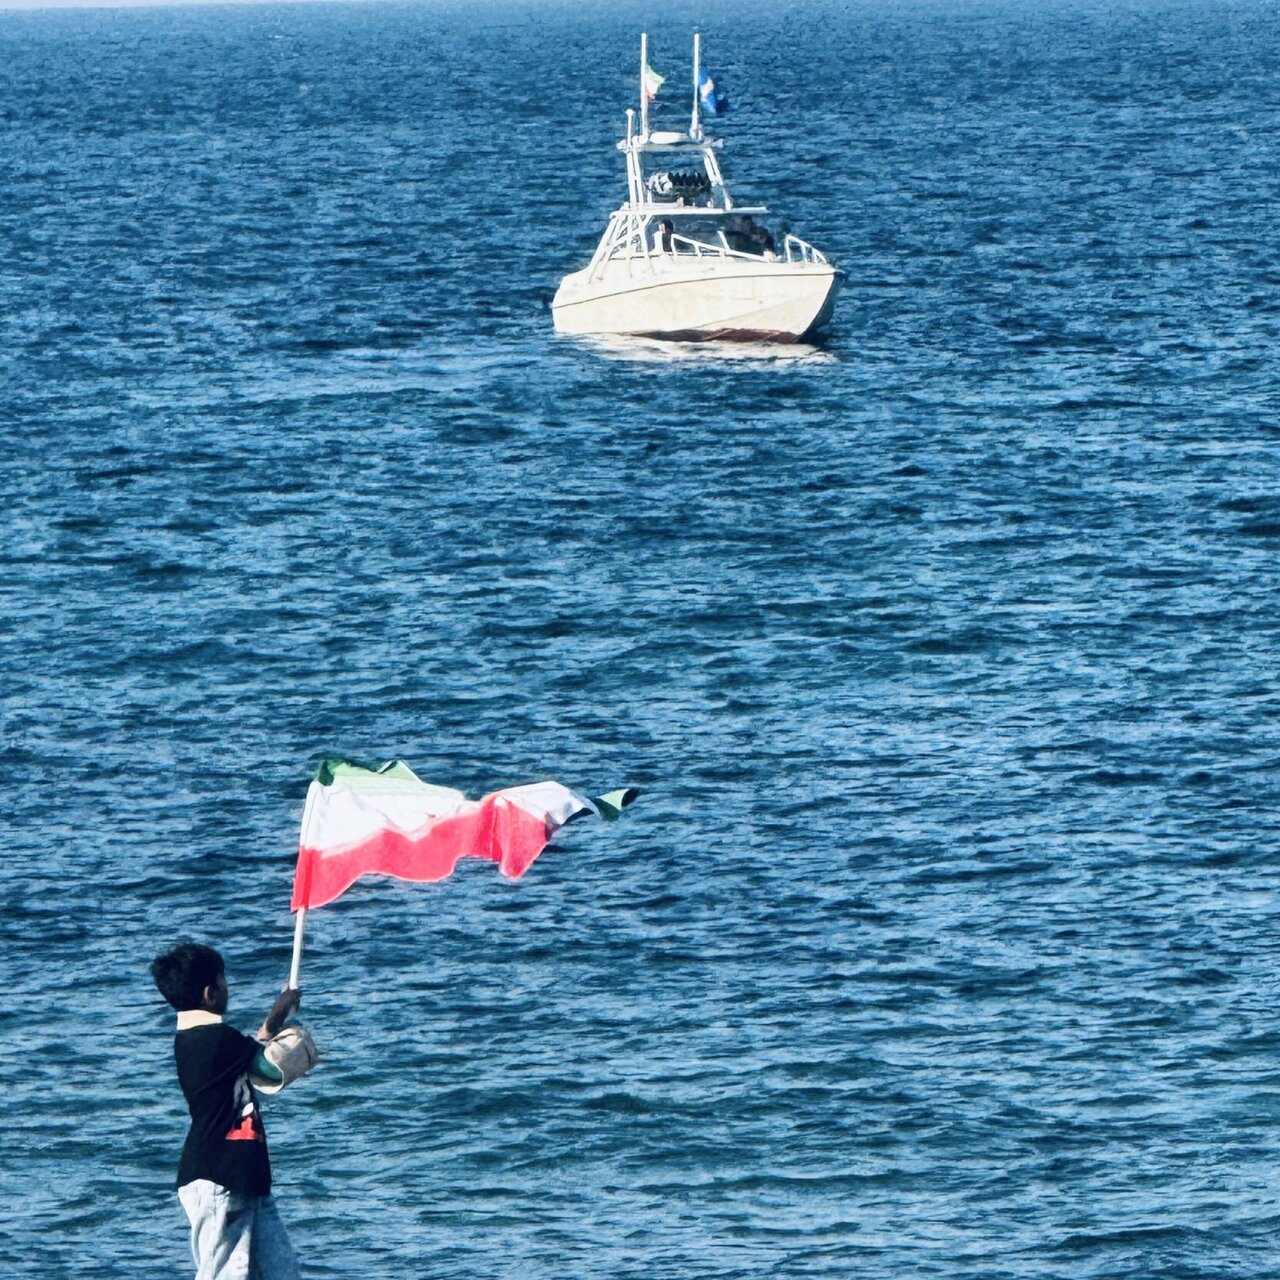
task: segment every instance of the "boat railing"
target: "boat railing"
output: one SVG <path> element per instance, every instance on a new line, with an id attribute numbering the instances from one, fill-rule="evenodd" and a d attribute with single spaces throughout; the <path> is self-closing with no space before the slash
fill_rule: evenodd
<path id="1" fill-rule="evenodd" d="M 692 256 L 698 258 L 718 258 L 730 257 L 751 258 L 753 255 L 738 252 L 731 249 L 725 244 L 716 244 L 677 234 L 672 234 L 670 240 L 670 250 L 664 250 L 657 242 L 650 248 L 643 248 L 639 254 L 634 253 L 634 245 L 620 244 L 615 250 L 615 255 L 629 258 L 637 256 L 648 257 Z"/>
<path id="2" fill-rule="evenodd" d="M 827 264 L 827 257 L 810 244 L 794 234 L 789 233 L 785 236 L 784 245 L 784 257 L 787 262 L 798 262 L 810 264 Z"/>
<path id="3" fill-rule="evenodd" d="M 827 264 L 828 260 L 819 250 L 799 237 L 789 233 L 785 236 L 782 255 L 778 255 L 774 251 L 756 252 L 732 248 L 724 231 L 719 229 L 717 236 L 719 243 L 714 244 L 679 235 L 672 235 L 672 245 L 676 252 L 691 252 L 699 258 L 706 256 L 756 261 L 762 259 L 776 261 L 780 259 L 789 263 Z"/>
<path id="4" fill-rule="evenodd" d="M 791 264 L 827 264 L 827 258 L 809 243 L 790 233 L 785 235 L 781 254 L 773 251 L 755 252 L 732 247 L 723 228 L 716 231 L 716 242 L 676 233 L 671 233 L 668 250 L 655 240 L 651 241 L 645 229 L 633 222 L 628 224 L 616 222 L 611 225 L 590 264 L 591 279 L 602 277 L 608 262 L 620 259 L 635 262 L 655 258 L 692 257 L 696 259 L 731 260 L 747 262 L 782 261 Z"/>
<path id="5" fill-rule="evenodd" d="M 672 248 L 677 252 L 692 252 L 697 258 L 708 257 L 725 257 L 725 251 L 720 245 L 714 245 L 685 236 L 672 235 Z"/>
<path id="6" fill-rule="evenodd" d="M 754 259 L 758 260 L 763 255 L 744 250 L 736 249 L 730 246 L 725 230 L 721 229 L 716 232 L 719 243 L 718 250 L 719 256 L 733 258 L 738 258 L 750 260 Z"/>

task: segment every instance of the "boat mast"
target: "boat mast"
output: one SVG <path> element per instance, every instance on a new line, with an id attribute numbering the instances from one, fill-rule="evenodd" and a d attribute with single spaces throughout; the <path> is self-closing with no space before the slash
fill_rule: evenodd
<path id="1" fill-rule="evenodd" d="M 641 38 L 640 61 L 640 95 L 641 117 L 641 141 L 647 142 L 649 133 L 648 122 L 647 59 L 647 33 L 642 33 Z"/>
<path id="2" fill-rule="evenodd" d="M 702 134 L 699 107 L 700 46 L 700 34 L 695 31 L 693 38 L 693 90 L 692 111 L 689 135 L 696 141 L 701 140 Z"/>

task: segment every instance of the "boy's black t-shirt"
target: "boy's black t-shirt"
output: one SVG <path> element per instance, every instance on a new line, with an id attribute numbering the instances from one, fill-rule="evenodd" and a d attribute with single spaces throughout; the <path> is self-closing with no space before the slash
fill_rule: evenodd
<path id="1" fill-rule="evenodd" d="M 190 1110 L 191 1127 L 183 1149 L 177 1177 L 177 1186 L 205 1178 L 236 1193 L 265 1196 L 271 1188 L 271 1172 L 261 1115 L 247 1072 L 260 1047 L 257 1041 L 218 1021 L 180 1030 L 175 1036 L 175 1056 L 179 1081 Z"/>

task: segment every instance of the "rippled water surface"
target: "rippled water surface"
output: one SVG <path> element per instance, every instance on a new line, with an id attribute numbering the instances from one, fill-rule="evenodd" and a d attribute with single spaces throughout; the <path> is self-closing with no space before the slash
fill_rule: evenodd
<path id="1" fill-rule="evenodd" d="M 280 1204 L 310 1277 L 519 1279 L 1271 1277 L 1277 1252 L 1276 810 L 1280 264 L 1276 216 L 1280 41 L 1272 2 L 677 3 L 662 13 L 620 5 L 300 6 L 0 14 L 0 500 L 0 724 L 7 820 L 0 884 L 0 1065 L 9 1121 L 0 1172 L 0 1270 L 6 1278 L 186 1275 L 185 1226 L 170 1184 L 186 1122 L 147 960 L 181 933 L 216 942 L 228 956 L 234 1014 L 255 1025 L 288 969 L 292 859 L 306 781 L 321 751 L 406 757 L 425 777 L 475 792 L 550 775 L 587 790 L 636 783 L 646 794 L 621 824 L 571 828 L 518 885 L 477 863 L 435 887 L 367 882 L 312 918 L 302 982 L 324 1065 L 268 1109 Z M 620 136 L 642 26 L 677 121 L 693 24 L 733 97 L 723 164 L 741 193 L 763 196 L 848 273 L 828 342 L 782 353 L 579 342 L 554 337 L 547 308 L 559 276 L 583 263 L 621 186 Z"/>

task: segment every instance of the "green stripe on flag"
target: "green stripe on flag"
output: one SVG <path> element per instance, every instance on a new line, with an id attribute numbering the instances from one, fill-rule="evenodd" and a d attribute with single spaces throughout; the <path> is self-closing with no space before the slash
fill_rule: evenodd
<path id="1" fill-rule="evenodd" d="M 622 810 L 634 801 L 640 793 L 639 788 L 632 787 L 609 792 L 600 797 L 593 798 L 592 802 L 603 819 L 612 821 L 621 816 Z"/>

